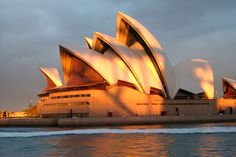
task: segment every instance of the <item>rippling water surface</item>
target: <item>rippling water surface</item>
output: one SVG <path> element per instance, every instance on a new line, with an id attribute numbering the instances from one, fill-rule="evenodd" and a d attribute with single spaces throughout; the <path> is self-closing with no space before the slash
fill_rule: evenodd
<path id="1" fill-rule="evenodd" d="M 214 124 L 172 125 L 139 126 L 120 127 L 98 128 L 18 128 L 0 128 L 0 156 L 8 157 L 26 157 L 37 156 L 41 157 L 50 156 L 56 157 L 61 156 L 66 156 L 70 157 L 79 156 L 172 156 L 188 157 L 193 156 L 236 156 L 236 123 L 224 123 L 220 124 Z"/>

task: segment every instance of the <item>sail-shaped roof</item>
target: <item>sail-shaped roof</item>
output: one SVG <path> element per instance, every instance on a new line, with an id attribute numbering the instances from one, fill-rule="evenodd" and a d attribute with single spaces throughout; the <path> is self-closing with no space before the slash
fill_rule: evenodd
<path id="1" fill-rule="evenodd" d="M 224 98 L 225 97 L 233 97 L 231 96 L 235 97 L 236 93 L 236 80 L 230 79 L 232 78 L 222 77 L 223 89 Z"/>
<path id="2" fill-rule="evenodd" d="M 223 81 L 228 83 L 230 86 L 236 90 L 236 80 L 230 79 L 232 78 L 223 77 L 222 79 Z"/>
<path id="3" fill-rule="evenodd" d="M 109 48 L 106 52 L 106 56 L 98 52 L 94 51 L 90 49 L 77 47 L 76 49 L 74 48 L 66 49 L 70 50 L 70 53 L 86 63 L 87 64 L 111 85 L 113 85 L 117 84 L 118 80 L 124 81 L 128 83 L 132 83 L 137 89 L 141 89 L 140 88 L 137 82 L 132 74 L 123 62 L 117 56 L 111 55 Z"/>
<path id="4" fill-rule="evenodd" d="M 56 68 L 45 68 L 41 67 L 40 70 L 45 77 L 47 82 L 46 90 L 47 89 L 48 89 L 61 86 L 62 84 L 58 71 Z"/>
<path id="5" fill-rule="evenodd" d="M 60 46 L 60 52 L 62 68 L 64 77 L 65 85 L 68 86 L 76 86 L 88 84 L 101 83 L 103 83 L 107 80 L 92 66 L 91 65 L 88 61 L 84 60 L 71 50 L 62 46 Z"/>
<path id="6" fill-rule="evenodd" d="M 210 98 L 214 98 L 214 78 L 213 71 L 210 65 L 206 60 L 200 59 L 190 59 L 192 60 L 187 60 L 182 62 L 178 64 L 174 67 L 175 73 L 177 74 L 179 82 L 179 88 L 190 92 L 195 94 L 204 93 L 202 92 L 206 93 L 207 97 Z"/>
<path id="7" fill-rule="evenodd" d="M 75 47 L 71 47 L 67 48 L 60 45 L 60 53 L 62 69 L 65 83 L 63 87 L 70 87 L 79 86 L 78 88 L 85 86 L 93 88 L 96 85 L 102 85 L 102 87 L 110 86 L 125 85 L 138 90 L 147 94 L 159 94 L 168 98 L 174 98 L 178 90 L 186 92 L 193 94 L 205 93 L 208 98 L 214 98 L 214 78 L 212 68 L 206 60 L 198 59 L 187 60 L 178 64 L 174 67 L 171 66 L 158 40 L 140 23 L 131 17 L 118 11 L 117 17 L 116 34 L 116 39 L 110 36 L 99 32 L 95 32 L 93 39 L 86 37 L 85 38 L 87 48 Z M 40 68 L 41 72 L 45 75 L 48 83 L 47 88 L 57 87 L 62 85 L 57 69 Z M 236 88 L 236 81 L 227 78 L 223 78 L 223 81 L 228 83 L 232 88 Z"/>
<path id="8" fill-rule="evenodd" d="M 160 44 L 152 34 L 141 24 L 137 21 L 131 17 L 123 13 L 119 12 L 118 11 L 117 18 L 116 39 L 129 47 L 133 45 L 134 43 L 139 42 L 139 43 L 143 48 L 149 57 L 153 64 L 159 76 L 166 93 L 168 97 L 173 98 L 178 89 L 177 79 L 175 75 L 171 65 L 168 60 L 168 59 L 164 53 L 162 48 Z"/>
<path id="9" fill-rule="evenodd" d="M 129 48 L 125 45 L 114 38 L 105 34 L 95 32 L 93 41 L 93 49 L 100 51 L 102 47 L 107 47 L 113 49 L 113 52 L 117 54 L 120 57 L 130 70 L 136 79 L 140 86 L 141 86 L 145 93 L 149 94 L 150 92 L 151 87 L 153 87 L 160 90 L 164 92 L 161 81 L 160 80 L 158 74 L 157 74 L 153 65 L 150 59 L 146 54 L 141 46 L 137 43 L 133 45 L 132 46 L 134 51 L 133 52 L 131 48 Z"/>

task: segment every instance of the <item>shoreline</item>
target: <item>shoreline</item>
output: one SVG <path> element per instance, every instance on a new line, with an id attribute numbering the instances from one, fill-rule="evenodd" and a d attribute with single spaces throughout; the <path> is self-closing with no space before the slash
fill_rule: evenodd
<path id="1" fill-rule="evenodd" d="M 147 125 L 170 124 L 182 124 L 205 123 L 209 123 L 232 122 L 236 122 L 236 115 L 182 115 L 177 116 L 173 115 L 171 116 L 166 116 L 144 117 L 95 117 L 73 118 L 38 118 L 12 119 L 8 118 L 4 119 L 0 119 L 0 127 L 96 127 L 117 126 L 122 126 L 143 125 Z"/>

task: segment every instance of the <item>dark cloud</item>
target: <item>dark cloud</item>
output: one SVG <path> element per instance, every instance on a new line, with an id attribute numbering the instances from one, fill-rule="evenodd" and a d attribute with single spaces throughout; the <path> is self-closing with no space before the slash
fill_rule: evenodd
<path id="1" fill-rule="evenodd" d="M 52 1 L 43 0 L 39 1 L 21 0 L 12 1 L 8 0 L 0 0 L 0 78 L 0 110 L 7 109 L 20 109 L 26 107 L 31 99 L 37 100 L 37 95 L 44 86 L 44 81 L 39 72 L 38 67 L 43 66 L 55 66 L 60 68 L 58 48 L 58 44 L 67 43 L 71 43 L 80 45 L 84 44 L 83 36 L 93 37 L 93 32 L 97 31 L 115 36 L 116 11 L 123 11 L 136 19 L 146 26 L 158 39 L 163 46 L 170 60 L 173 65 L 183 60 L 191 58 L 199 58 L 208 59 L 213 66 L 218 79 L 217 82 L 220 82 L 220 76 L 225 75 L 236 79 L 235 60 L 236 22 L 234 19 L 236 14 L 236 1 L 232 0 L 223 1 L 219 0 L 152 0 L 144 1 L 140 0 L 134 1 L 104 0 L 100 1 L 84 0 L 74 0 L 68 1 L 64 0 Z"/>

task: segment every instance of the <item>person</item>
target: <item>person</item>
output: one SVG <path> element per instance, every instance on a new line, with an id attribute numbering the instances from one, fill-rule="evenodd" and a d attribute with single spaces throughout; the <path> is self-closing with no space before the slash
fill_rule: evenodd
<path id="1" fill-rule="evenodd" d="M 176 108 L 176 115 L 179 115 L 179 110 L 180 109 Z"/>
<path id="2" fill-rule="evenodd" d="M 70 118 L 73 118 L 73 112 L 71 108 L 70 113 Z"/>
<path id="3" fill-rule="evenodd" d="M 233 114 L 233 108 L 232 107 L 228 108 L 230 109 L 230 114 Z"/>

